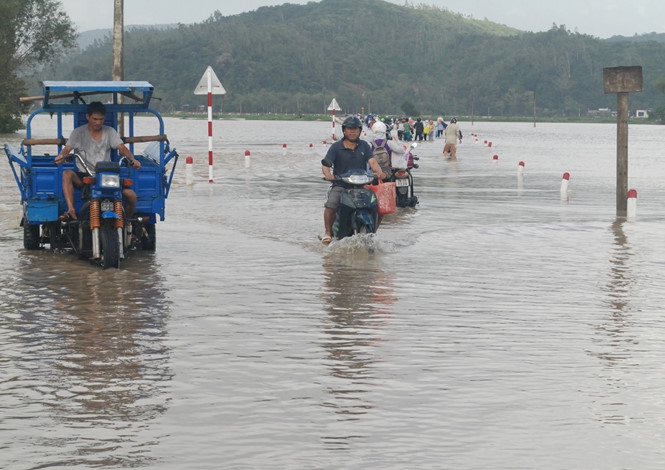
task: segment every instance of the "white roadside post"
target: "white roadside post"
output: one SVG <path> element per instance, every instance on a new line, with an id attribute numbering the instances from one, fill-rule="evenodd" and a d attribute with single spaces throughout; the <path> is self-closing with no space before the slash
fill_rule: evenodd
<path id="1" fill-rule="evenodd" d="M 212 126 L 212 95 L 217 94 L 224 95 L 226 92 L 220 81 L 213 70 L 211 66 L 208 66 L 194 91 L 194 95 L 200 95 L 207 94 L 208 116 L 208 148 L 209 170 L 209 183 L 213 183 L 213 161 Z"/>

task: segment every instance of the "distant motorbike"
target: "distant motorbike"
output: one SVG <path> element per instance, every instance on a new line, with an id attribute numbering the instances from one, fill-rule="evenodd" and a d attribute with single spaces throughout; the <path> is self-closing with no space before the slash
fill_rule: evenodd
<path id="1" fill-rule="evenodd" d="M 358 234 L 376 233 L 378 226 L 378 203 L 375 193 L 365 186 L 372 184 L 376 184 L 377 180 L 375 176 L 365 171 L 357 170 L 337 177 L 338 181 L 342 182 L 345 189 L 342 195 L 333 226 L 333 235 L 335 239 L 340 239 Z"/>
<path id="2" fill-rule="evenodd" d="M 396 190 L 396 203 L 397 207 L 415 207 L 418 203 L 418 198 L 414 195 L 413 188 L 413 177 L 411 173 L 412 169 L 416 169 L 420 167 L 415 161 L 420 159 L 412 153 L 418 144 L 414 142 L 410 144 L 405 154 L 407 163 L 406 168 L 391 168 L 390 173 L 390 177 L 386 180 L 390 182 L 395 182 Z"/>

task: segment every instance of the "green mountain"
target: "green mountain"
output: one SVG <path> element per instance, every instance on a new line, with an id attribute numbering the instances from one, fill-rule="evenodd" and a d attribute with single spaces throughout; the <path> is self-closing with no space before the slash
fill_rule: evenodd
<path id="1" fill-rule="evenodd" d="M 224 112 L 253 113 L 323 113 L 334 96 L 346 112 L 402 114 L 405 107 L 415 108 L 424 115 L 465 115 L 532 116 L 534 95 L 539 116 L 579 116 L 591 109 L 616 107 L 616 96 L 603 94 L 602 68 L 624 65 L 642 65 L 644 73 L 644 92 L 630 94 L 631 109 L 648 109 L 665 104 L 665 97 L 652 86 L 655 81 L 665 76 L 665 43 L 656 41 L 604 40 L 566 30 L 565 26 L 554 26 L 546 33 L 526 33 L 485 20 L 477 20 L 434 7 L 423 6 L 400 6 L 380 0 L 323 0 L 302 5 L 284 4 L 226 17 L 215 11 L 205 22 L 170 29 L 134 28 L 125 33 L 125 79 L 150 81 L 155 85 L 161 111 L 187 109 L 206 104 L 206 97 L 192 94 L 207 65 L 212 66 L 228 93 L 216 99 Z M 71 79 L 110 80 L 112 65 L 111 41 L 108 37 L 71 56 L 52 73 L 38 79 Z"/>

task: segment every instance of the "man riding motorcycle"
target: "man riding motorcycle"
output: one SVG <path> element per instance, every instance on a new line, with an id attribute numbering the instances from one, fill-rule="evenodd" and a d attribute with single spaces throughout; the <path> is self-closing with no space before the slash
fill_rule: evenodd
<path id="1" fill-rule="evenodd" d="M 338 180 L 337 176 L 347 173 L 353 170 L 367 170 L 367 164 L 378 178 L 385 179 L 387 176 L 373 156 L 371 146 L 365 141 L 360 139 L 363 124 L 357 116 L 349 116 L 342 123 L 343 138 L 331 145 L 325 157 L 322 161 L 322 171 L 325 179 L 332 182 L 327 195 L 324 212 L 324 218 L 325 234 L 322 238 L 322 242 L 327 245 L 332 241 L 332 228 L 335 220 L 336 214 L 344 188 Z"/>

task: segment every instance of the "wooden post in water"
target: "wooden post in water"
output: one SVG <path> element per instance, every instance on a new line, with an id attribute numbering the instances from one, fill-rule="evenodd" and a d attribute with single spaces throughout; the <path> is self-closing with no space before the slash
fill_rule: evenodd
<path id="1" fill-rule="evenodd" d="M 604 93 L 617 93 L 617 177 L 616 200 L 616 215 L 625 217 L 627 213 L 628 169 L 628 144 L 629 92 L 641 92 L 643 89 L 642 66 L 629 66 L 625 67 L 603 68 Z"/>

